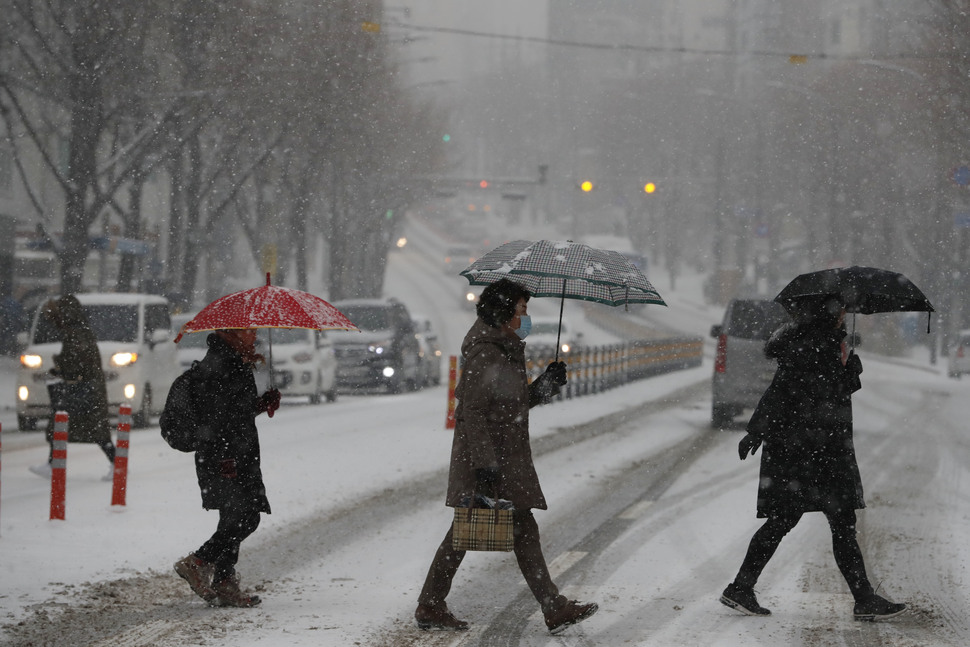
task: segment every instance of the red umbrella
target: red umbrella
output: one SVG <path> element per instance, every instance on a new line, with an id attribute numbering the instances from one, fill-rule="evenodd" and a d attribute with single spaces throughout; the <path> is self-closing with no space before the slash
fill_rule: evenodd
<path id="1" fill-rule="evenodd" d="M 320 330 L 360 330 L 343 313 L 326 301 L 307 292 L 270 285 L 270 274 L 266 273 L 266 286 L 233 293 L 219 298 L 206 306 L 191 320 L 182 326 L 174 341 L 178 343 L 183 334 L 224 329 L 281 328 L 294 328 Z M 272 357 L 272 334 L 270 330 L 269 341 L 269 361 L 271 386 L 273 382 Z"/>
<path id="2" fill-rule="evenodd" d="M 306 292 L 271 285 L 268 273 L 265 286 L 233 293 L 219 298 L 206 306 L 190 321 L 183 325 L 174 341 L 178 342 L 183 334 L 224 329 L 279 328 L 297 328 L 319 330 L 359 330 L 349 319 L 327 301 Z"/>

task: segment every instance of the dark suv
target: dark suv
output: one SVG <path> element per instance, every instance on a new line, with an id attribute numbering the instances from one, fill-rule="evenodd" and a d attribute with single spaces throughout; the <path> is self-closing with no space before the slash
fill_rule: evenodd
<path id="1" fill-rule="evenodd" d="M 404 304 L 392 299 L 357 299 L 336 302 L 332 304 L 348 317 L 362 332 L 333 335 L 334 349 L 337 360 L 337 384 L 343 388 L 353 388 L 375 386 L 385 386 L 392 392 L 417 389 L 421 384 L 420 349 L 411 317 Z"/>
<path id="2" fill-rule="evenodd" d="M 778 327 L 790 321 L 790 317 L 781 305 L 771 300 L 755 299 L 736 299 L 728 303 L 721 324 L 712 327 L 711 336 L 717 338 L 717 345 L 712 383 L 712 426 L 719 428 L 727 426 L 746 409 L 752 409 L 758 402 L 770 383 L 777 367 L 776 361 L 765 356 L 763 348 L 765 342 Z"/>

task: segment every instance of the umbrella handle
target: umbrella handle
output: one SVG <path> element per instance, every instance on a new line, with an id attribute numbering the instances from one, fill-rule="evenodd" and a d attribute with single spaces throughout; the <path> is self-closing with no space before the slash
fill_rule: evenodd
<path id="1" fill-rule="evenodd" d="M 557 336 L 555 360 L 557 364 L 559 360 L 559 355 L 561 334 L 561 330 L 563 314 L 566 286 L 566 280 L 564 277 L 563 282 L 563 288 L 561 300 L 559 319 L 559 327 L 557 332 Z"/>
<path id="2" fill-rule="evenodd" d="M 852 334 L 850 338 L 850 348 L 851 352 L 854 352 L 854 345 L 856 329 L 856 313 L 852 312 Z"/>
<path id="3" fill-rule="evenodd" d="M 268 328 L 268 345 L 269 367 L 269 388 L 271 389 L 275 388 L 275 380 L 273 368 L 272 347 L 272 328 Z"/>

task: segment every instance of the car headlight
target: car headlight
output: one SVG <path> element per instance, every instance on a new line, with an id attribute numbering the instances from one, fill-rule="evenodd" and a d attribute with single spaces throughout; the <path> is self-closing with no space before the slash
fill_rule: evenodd
<path id="1" fill-rule="evenodd" d="M 111 366 L 120 367 L 128 366 L 137 362 L 138 354 L 134 352 L 118 352 L 111 356 L 110 362 Z"/>
<path id="2" fill-rule="evenodd" d="M 368 345 L 368 350 L 373 353 L 380 355 L 384 354 L 385 352 L 389 350 L 391 344 L 389 341 L 381 342 Z"/>
<path id="3" fill-rule="evenodd" d="M 41 355 L 31 354 L 24 354 L 20 356 L 20 360 L 22 365 L 27 368 L 36 369 L 41 367 L 43 362 Z"/>

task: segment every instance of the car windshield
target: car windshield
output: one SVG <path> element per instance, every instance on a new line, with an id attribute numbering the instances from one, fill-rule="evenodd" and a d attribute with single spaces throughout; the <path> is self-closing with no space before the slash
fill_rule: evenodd
<path id="1" fill-rule="evenodd" d="M 389 313 L 389 309 L 383 306 L 378 306 L 352 305 L 350 306 L 342 306 L 340 309 L 359 329 L 367 331 L 385 330 L 391 328 Z"/>
<path id="2" fill-rule="evenodd" d="M 108 305 L 84 304 L 82 307 L 90 323 L 91 328 L 98 341 L 134 342 L 138 340 L 138 307 L 134 305 Z M 38 318 L 33 340 L 34 344 L 55 343 L 62 341 L 60 331 L 42 314 Z"/>
<path id="3" fill-rule="evenodd" d="M 774 301 L 736 301 L 732 308 L 728 334 L 734 337 L 755 340 L 766 340 L 778 327 L 790 321 L 790 318 L 782 306 Z"/>

